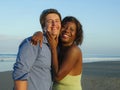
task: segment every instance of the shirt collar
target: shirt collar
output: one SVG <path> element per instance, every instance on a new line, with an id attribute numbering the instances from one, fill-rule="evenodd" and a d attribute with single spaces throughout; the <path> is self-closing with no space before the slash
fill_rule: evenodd
<path id="1" fill-rule="evenodd" d="M 46 35 L 47 34 L 43 34 L 43 43 L 48 43 L 48 41 Z"/>

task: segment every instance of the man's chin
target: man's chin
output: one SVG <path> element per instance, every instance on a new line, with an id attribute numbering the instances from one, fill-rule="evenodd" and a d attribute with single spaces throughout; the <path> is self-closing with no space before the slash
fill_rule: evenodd
<path id="1" fill-rule="evenodd" d="M 60 35 L 57 33 L 52 33 L 52 35 L 56 36 Z"/>
<path id="2" fill-rule="evenodd" d="M 58 34 L 52 34 L 55 38 L 59 36 Z"/>

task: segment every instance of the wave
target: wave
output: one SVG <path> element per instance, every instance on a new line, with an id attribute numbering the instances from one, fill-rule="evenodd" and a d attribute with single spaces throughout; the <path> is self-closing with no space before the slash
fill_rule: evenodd
<path id="1" fill-rule="evenodd" d="M 7 61 L 8 62 L 11 61 L 9 62 L 14 61 L 15 61 L 16 57 L 16 54 L 0 54 L 0 62 L 6 61 L 5 62 Z"/>
<path id="2" fill-rule="evenodd" d="M 120 56 L 111 56 L 97 55 L 88 55 L 84 57 L 83 58 L 83 62 L 90 62 L 103 61 L 120 61 Z M 0 62 L 11 62 L 16 60 L 16 56 L 18 55 L 15 54 L 0 54 Z"/>
<path id="3" fill-rule="evenodd" d="M 16 58 L 16 54 L 3 54 L 5 55 L 1 54 L 0 55 L 0 72 L 6 71 L 13 70 L 13 65 L 15 62 Z M 104 61 L 120 61 L 120 56 L 86 56 L 88 57 L 83 57 L 83 63 L 97 62 Z"/>
<path id="4" fill-rule="evenodd" d="M 120 57 L 102 57 L 104 58 L 100 57 L 93 57 L 91 58 L 83 58 L 83 62 L 86 62 L 84 63 L 88 62 L 92 62 L 105 61 L 120 61 Z"/>

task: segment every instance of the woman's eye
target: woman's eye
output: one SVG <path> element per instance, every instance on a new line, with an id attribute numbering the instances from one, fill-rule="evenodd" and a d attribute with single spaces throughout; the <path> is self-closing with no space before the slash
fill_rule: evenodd
<path id="1" fill-rule="evenodd" d="M 70 28 L 70 31 L 74 31 L 74 29 L 72 28 Z"/>

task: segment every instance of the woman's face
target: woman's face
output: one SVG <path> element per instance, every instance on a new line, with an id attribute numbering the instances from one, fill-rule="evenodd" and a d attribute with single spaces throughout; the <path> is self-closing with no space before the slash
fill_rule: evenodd
<path id="1" fill-rule="evenodd" d="M 74 41 L 76 37 L 76 30 L 77 28 L 75 23 L 73 22 L 67 22 L 66 24 L 62 26 L 61 31 L 60 38 L 63 44 L 69 45 L 73 44 Z"/>

